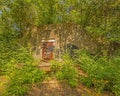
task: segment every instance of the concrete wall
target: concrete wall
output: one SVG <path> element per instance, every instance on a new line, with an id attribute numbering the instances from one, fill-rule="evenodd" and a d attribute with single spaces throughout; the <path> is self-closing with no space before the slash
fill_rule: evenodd
<path id="1" fill-rule="evenodd" d="M 40 27 L 35 27 L 33 31 L 34 35 L 35 36 L 31 37 L 31 44 L 35 47 L 35 52 L 34 56 L 37 58 L 41 58 L 41 43 L 42 45 L 41 41 L 44 39 L 45 40 L 51 39 L 55 39 L 55 45 L 56 43 L 55 49 L 56 53 L 60 53 L 56 51 L 60 51 L 63 47 L 65 45 L 69 43 L 73 44 L 80 48 L 81 49 L 86 49 L 90 51 L 90 52 L 94 54 L 98 49 L 98 44 L 96 40 L 94 39 L 81 28 L 80 25 L 71 23 L 67 23 L 65 24 L 61 24 L 51 25 L 47 25 Z M 59 55 L 58 57 L 60 57 Z"/>

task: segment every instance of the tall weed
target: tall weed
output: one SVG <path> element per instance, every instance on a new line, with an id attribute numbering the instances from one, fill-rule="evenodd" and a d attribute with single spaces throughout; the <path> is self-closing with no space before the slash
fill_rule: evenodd
<path id="1" fill-rule="evenodd" d="M 5 95 L 8 96 L 21 96 L 25 95 L 25 94 L 28 90 L 29 89 L 28 85 L 34 83 L 38 82 L 41 83 L 44 78 L 45 73 L 39 69 L 35 66 L 31 65 L 26 65 L 28 66 L 24 66 L 21 68 L 14 68 L 14 71 L 13 71 L 9 74 L 10 80 L 8 85 L 6 91 Z"/>
<path id="2" fill-rule="evenodd" d="M 120 95 L 120 86 L 119 88 L 120 84 L 120 74 L 119 76 L 120 72 L 120 58 L 119 56 L 115 56 L 111 58 L 105 57 L 98 57 L 100 58 L 90 55 L 88 52 L 84 51 L 77 51 L 77 53 L 78 59 L 77 57 L 76 62 L 78 62 L 80 66 L 88 75 L 88 77 L 81 77 L 81 81 L 86 85 L 89 87 L 91 87 L 91 86 L 95 88 L 97 92 L 102 92 L 106 90 L 111 91 L 118 96 Z"/>
<path id="3" fill-rule="evenodd" d="M 62 59 L 63 61 L 62 62 L 56 61 L 52 62 L 52 66 L 50 67 L 52 67 L 52 71 L 54 71 L 56 75 L 57 79 L 62 80 L 67 80 L 68 84 L 72 87 L 76 87 L 78 84 L 78 72 L 74 65 L 74 63 L 70 56 L 68 54 L 64 54 Z"/>

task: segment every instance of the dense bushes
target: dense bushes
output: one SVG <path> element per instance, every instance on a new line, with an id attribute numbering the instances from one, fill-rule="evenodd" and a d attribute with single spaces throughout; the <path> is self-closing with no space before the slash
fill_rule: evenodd
<path id="1" fill-rule="evenodd" d="M 4 51 L 5 56 L 2 57 L 5 57 L 2 61 L 3 65 L 2 64 L 3 68 L 2 66 L 3 69 L 2 69 L 3 73 L 9 77 L 9 81 L 6 87 L 7 87 L 5 91 L 5 96 L 22 96 L 27 92 L 29 88 L 28 85 L 33 83 L 40 82 L 44 79 L 44 72 L 39 69 L 38 68 L 38 67 L 33 64 L 35 63 L 33 58 L 26 49 L 27 48 L 18 48 L 20 49 L 15 49 L 15 51 L 10 52 L 10 50 L 8 50 L 8 53 L 5 53 Z M 8 54 L 10 55 L 7 55 L 8 59 L 6 59 L 6 54 Z M 4 72 L 3 70 L 4 69 Z"/>
<path id="2" fill-rule="evenodd" d="M 83 51 L 77 51 L 77 57 L 76 55 L 73 59 L 67 54 L 65 54 L 62 59 L 64 60 L 62 62 L 56 61 L 55 60 L 51 62 L 52 64 L 51 69 L 52 67 L 52 72 L 56 75 L 57 79 L 63 80 L 67 80 L 68 84 L 72 87 L 76 87 L 78 84 L 78 71 L 75 67 L 74 64 L 76 63 L 80 65 L 81 69 L 85 71 L 86 72 L 88 76 L 86 77 L 82 76 L 80 77 L 80 81 L 84 83 L 86 86 L 90 87 L 94 87 L 98 92 L 102 92 L 106 90 L 111 91 L 117 96 L 119 96 L 120 94 L 120 57 L 119 55 L 111 57 L 103 57 L 93 56 L 88 53 L 89 52 Z M 22 96 L 27 92 L 29 84 L 33 83 L 40 82 L 44 79 L 44 73 L 35 66 L 33 57 L 30 55 L 26 48 L 23 47 L 18 45 L 14 38 L 10 37 L 7 35 L 9 37 L 5 37 L 0 35 L 0 66 L 1 64 L 0 71 L 2 72 L 1 76 L 2 75 L 4 74 L 9 76 L 9 83 L 7 86 L 6 92 L 5 95 L 8 96 Z"/>
<path id="3" fill-rule="evenodd" d="M 59 79 L 63 79 L 64 81 L 64 79 L 68 81 L 68 84 L 72 87 L 76 87 L 78 84 L 78 80 L 77 76 L 78 78 L 78 73 L 76 68 L 72 65 L 65 63 L 62 68 L 61 71 L 60 70 L 57 74 L 57 78 Z"/>
<path id="4" fill-rule="evenodd" d="M 108 59 L 107 57 L 98 57 L 100 58 L 93 56 L 91 56 L 88 52 L 84 51 L 79 51 L 77 56 L 79 57 L 76 59 L 79 64 L 84 71 L 88 74 L 88 77 L 81 77 L 81 80 L 86 86 L 91 87 L 91 86 L 95 88 L 97 91 L 101 92 L 106 90 L 111 91 L 118 96 L 120 95 L 120 57 L 118 56 L 112 57 Z"/>
<path id="5" fill-rule="evenodd" d="M 44 79 L 44 72 L 39 69 L 38 68 L 38 67 L 34 65 L 35 62 L 33 58 L 26 49 L 27 48 L 18 48 L 20 49 L 16 49 L 16 50 L 11 52 L 11 55 L 8 55 L 9 60 L 4 63 L 3 67 L 5 72 L 3 73 L 5 74 L 9 77 L 9 81 L 6 87 L 7 87 L 5 91 L 5 96 L 22 96 L 27 92 L 29 88 L 28 89 L 28 85 L 33 83 L 40 82 Z M 7 60 L 4 57 L 3 61 Z"/>
<path id="6" fill-rule="evenodd" d="M 17 42 L 17 38 L 13 37 L 15 36 L 11 34 L 0 34 L 0 67 L 0 75 L 7 75 L 8 78 L 9 76 L 8 84 L 6 84 L 6 89 L 4 95 L 7 96 L 22 96 L 28 91 L 30 84 L 38 82 L 41 82 L 44 78 L 44 72 L 39 69 L 38 68 L 35 64 L 36 63 L 35 61 L 29 52 L 28 49 L 20 45 L 21 44 Z"/>
<path id="7" fill-rule="evenodd" d="M 21 44 L 18 44 L 17 39 L 17 38 L 14 37 L 14 35 L 8 34 L 0 34 L 0 66 L 1 64 L 0 71 L 1 71 L 0 75 L 5 74 L 6 70 L 6 69 L 10 69 L 7 67 L 10 66 L 10 62 L 14 62 L 15 65 L 20 64 L 25 64 L 32 63 L 34 61 L 33 58 L 29 53 L 27 49 L 19 45 Z"/>
<path id="8" fill-rule="evenodd" d="M 63 62 L 53 61 L 52 62 L 52 67 L 51 65 L 52 70 L 56 76 L 57 79 L 62 80 L 67 80 L 68 84 L 72 87 L 76 87 L 78 84 L 78 72 L 76 68 L 74 67 L 74 63 L 71 59 L 68 54 L 65 54 L 63 57 Z"/>
<path id="9" fill-rule="evenodd" d="M 30 86 L 29 84 L 35 83 L 37 82 L 41 83 L 41 82 L 44 78 L 44 72 L 37 68 L 36 66 L 31 65 L 27 66 L 29 65 L 25 66 L 24 66 L 20 68 L 16 69 L 15 69 L 11 72 L 9 76 L 10 78 L 9 84 L 8 84 L 5 95 L 8 96 L 14 96 L 12 95 L 17 96 L 22 96 L 27 92 L 29 88 L 28 86 Z"/>

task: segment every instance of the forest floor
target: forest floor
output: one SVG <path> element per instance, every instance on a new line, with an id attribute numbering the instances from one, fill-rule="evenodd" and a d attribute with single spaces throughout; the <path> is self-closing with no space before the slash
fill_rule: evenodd
<path id="1" fill-rule="evenodd" d="M 40 85 L 38 84 L 39 85 L 36 84 L 32 85 L 32 90 L 25 96 L 115 96 L 113 95 L 112 94 L 108 92 L 101 94 L 98 93 L 93 91 L 92 89 L 86 87 L 82 84 L 79 84 L 79 86 L 75 88 L 71 88 L 65 81 L 49 80 L 50 81 L 45 81 L 41 84 Z"/>
<path id="2" fill-rule="evenodd" d="M 108 92 L 102 93 L 104 94 L 100 94 L 96 92 L 95 91 L 95 90 L 88 88 L 82 84 L 78 84 L 80 85 L 75 88 L 72 88 L 68 85 L 66 81 L 59 81 L 54 77 L 47 77 L 47 80 L 45 80 L 41 83 L 43 84 L 33 84 L 32 87 L 31 91 L 25 96 L 115 96 L 112 93 Z M 50 72 L 50 63 L 44 62 L 42 64 L 41 63 L 39 67 L 41 67 L 39 68 L 45 71 Z M 80 68 L 81 67 L 77 67 L 79 72 L 79 75 L 86 76 L 88 75 L 84 73 Z"/>
<path id="3" fill-rule="evenodd" d="M 96 92 L 92 89 L 88 88 L 82 84 L 79 84 L 76 88 L 72 88 L 68 85 L 66 81 L 59 81 L 54 77 L 45 77 L 48 79 L 46 79 L 41 83 L 43 84 L 33 84 L 29 86 L 31 86 L 31 90 L 24 96 L 115 96 L 112 93 L 108 92 L 106 92 L 102 94 L 100 94 Z M 6 76 L 0 76 L 0 96 L 4 96 L 2 95 L 5 89 L 5 84 L 7 84 L 8 80 Z M 49 64 L 46 63 L 44 68 L 43 66 L 43 71 L 44 70 L 45 70 L 49 72 L 50 71 Z M 81 75 L 88 76 L 79 68 L 78 68 L 79 70 L 79 74 Z M 40 65 L 42 66 L 44 65 Z"/>
<path id="4" fill-rule="evenodd" d="M 108 92 L 107 92 L 103 94 L 99 94 L 93 90 L 84 86 L 83 84 L 78 84 L 80 85 L 76 88 L 72 88 L 64 81 L 59 81 L 55 79 L 54 80 L 52 79 L 50 80 L 41 82 L 43 83 L 41 84 L 32 84 L 31 88 L 31 92 L 30 90 L 27 95 L 24 96 L 114 96 L 114 95 Z M 3 93 L 5 89 L 5 85 L 8 81 L 6 78 L 6 76 L 4 77 L 5 76 L 0 76 L 0 96 L 3 96 Z"/>
<path id="5" fill-rule="evenodd" d="M 96 92 L 92 89 L 86 87 L 82 84 L 79 84 L 79 86 L 75 88 L 71 88 L 67 83 L 66 81 L 59 81 L 54 78 L 49 79 L 51 80 L 46 80 L 41 83 L 43 84 L 33 84 L 31 85 L 31 89 L 26 96 L 115 96 L 109 92 L 108 92 L 101 94 L 100 94 Z M 8 81 L 6 78 L 6 76 L 0 76 L 0 96 L 4 96 L 3 93 L 5 89 L 5 85 Z"/>

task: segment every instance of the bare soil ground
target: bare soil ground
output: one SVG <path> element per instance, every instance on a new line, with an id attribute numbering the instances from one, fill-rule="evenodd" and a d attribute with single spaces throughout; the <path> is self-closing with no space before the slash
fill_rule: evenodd
<path id="1" fill-rule="evenodd" d="M 115 96 L 109 92 L 101 94 L 99 94 L 93 90 L 84 86 L 83 84 L 78 84 L 80 85 L 76 88 L 72 88 L 66 83 L 68 82 L 63 81 L 59 81 L 54 78 L 50 79 L 49 81 L 45 81 L 41 84 L 33 84 L 32 86 L 32 90 L 29 92 L 28 93 L 26 96 Z M 50 63 L 46 62 L 47 63 L 43 62 L 39 67 L 41 67 L 39 68 L 45 71 L 50 72 Z M 86 75 L 78 66 L 79 75 L 87 77 L 87 73 Z"/>
<path id="2" fill-rule="evenodd" d="M 59 81 L 54 78 L 49 79 L 51 80 L 46 80 L 41 83 L 43 84 L 33 84 L 29 87 L 31 87 L 31 90 L 24 96 L 115 96 L 109 92 L 101 94 L 96 93 L 95 91 L 91 89 L 86 87 L 82 84 L 78 84 L 80 85 L 76 88 L 72 88 L 68 85 L 66 81 Z M 0 76 L 0 96 L 3 96 L 3 93 L 5 89 L 5 85 L 8 81 L 8 80 L 6 76 Z M 42 63 L 39 67 L 45 71 L 49 71 L 48 72 L 50 71 L 49 65 L 51 64 L 45 63 L 43 65 Z M 79 75 L 86 76 L 88 76 L 79 68 L 78 67 L 79 71 Z"/>
<path id="3" fill-rule="evenodd" d="M 49 81 L 45 81 L 40 85 L 32 85 L 32 90 L 25 96 L 113 96 L 113 95 L 109 93 L 99 94 L 95 92 L 91 89 L 88 88 L 81 84 L 76 88 L 72 88 L 64 81 L 51 80 Z"/>
<path id="4" fill-rule="evenodd" d="M 114 96 L 114 95 L 108 92 L 109 93 L 99 94 L 95 92 L 91 89 L 88 88 L 81 84 L 78 84 L 80 85 L 76 88 L 72 88 L 65 82 L 67 81 L 58 81 L 55 79 L 51 79 L 53 80 L 43 81 L 42 84 L 32 84 L 31 87 L 31 91 L 29 91 L 27 95 L 24 96 Z M 4 96 L 3 93 L 5 89 L 5 85 L 8 81 L 6 76 L 0 76 L 0 96 Z"/>

